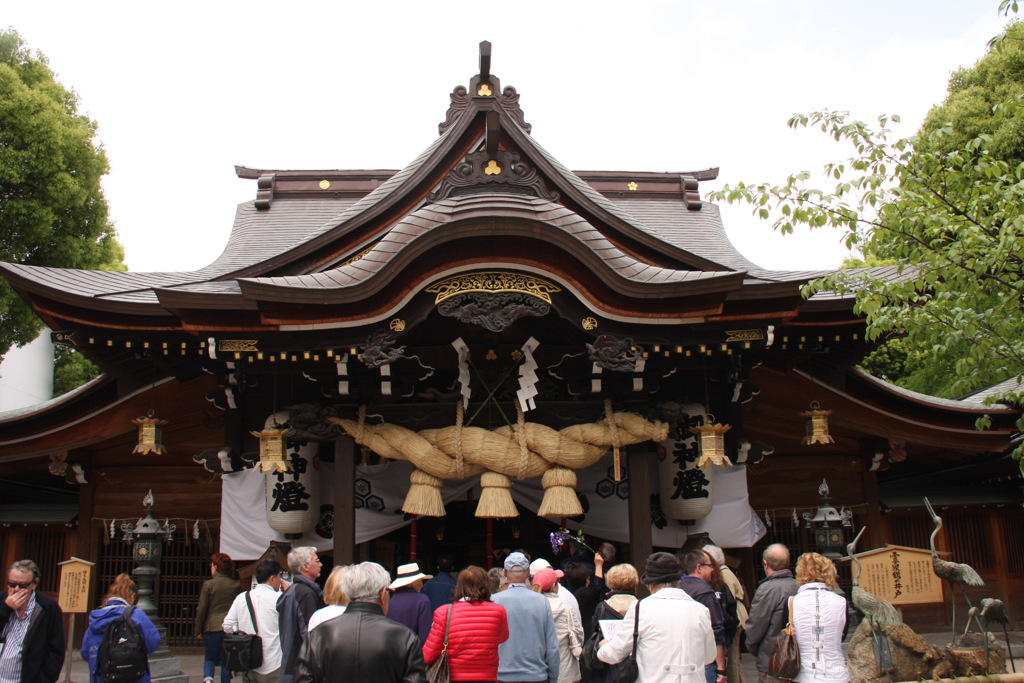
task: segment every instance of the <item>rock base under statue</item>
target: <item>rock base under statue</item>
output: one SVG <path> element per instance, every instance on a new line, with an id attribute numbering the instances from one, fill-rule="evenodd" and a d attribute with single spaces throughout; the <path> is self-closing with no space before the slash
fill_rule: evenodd
<path id="1" fill-rule="evenodd" d="M 984 635 L 972 633 L 961 639 L 960 644 L 947 646 L 945 650 L 947 658 L 953 669 L 953 676 L 970 676 L 985 673 L 998 674 L 1007 672 L 1006 663 L 1006 652 L 1002 647 L 991 641 L 988 654 L 984 645 Z"/>
<path id="2" fill-rule="evenodd" d="M 866 619 L 861 622 L 850 641 L 847 657 L 852 683 L 886 683 L 894 681 L 908 681 L 946 677 L 950 675 L 951 668 L 943 653 L 930 646 L 927 641 L 908 626 L 882 628 L 882 637 L 887 638 L 892 661 L 892 668 L 886 672 L 880 669 L 876 660 L 874 642 L 869 624 Z"/>

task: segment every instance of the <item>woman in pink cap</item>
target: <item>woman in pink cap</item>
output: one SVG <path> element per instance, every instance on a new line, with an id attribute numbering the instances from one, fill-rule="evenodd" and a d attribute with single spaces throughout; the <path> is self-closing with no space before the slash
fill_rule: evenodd
<path id="1" fill-rule="evenodd" d="M 557 588 L 558 579 L 565 575 L 562 571 L 546 568 L 538 571 L 533 577 L 533 589 L 546 597 L 552 612 L 558 644 L 560 660 L 558 683 L 578 683 L 581 679 L 581 672 L 579 667 L 578 658 L 582 651 L 583 639 L 583 627 L 573 611 L 558 597 Z"/>

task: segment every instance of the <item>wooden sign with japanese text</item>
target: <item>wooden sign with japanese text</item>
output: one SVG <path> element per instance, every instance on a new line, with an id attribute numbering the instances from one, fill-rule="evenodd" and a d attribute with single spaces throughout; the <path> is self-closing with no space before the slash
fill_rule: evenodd
<path id="1" fill-rule="evenodd" d="M 64 613 L 84 613 L 89 611 L 88 599 L 91 574 L 94 563 L 74 557 L 66 561 L 59 563 L 61 570 L 58 604 Z"/>
<path id="2" fill-rule="evenodd" d="M 861 588 L 895 605 L 934 603 L 943 602 L 942 583 L 933 571 L 930 551 L 888 544 L 886 547 L 858 554 L 857 557 L 863 568 L 858 582 Z"/>

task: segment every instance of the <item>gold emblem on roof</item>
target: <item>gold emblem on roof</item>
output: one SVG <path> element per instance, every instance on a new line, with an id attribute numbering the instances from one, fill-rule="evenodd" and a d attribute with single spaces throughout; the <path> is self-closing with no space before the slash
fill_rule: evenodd
<path id="1" fill-rule="evenodd" d="M 587 317 L 582 320 L 581 324 L 584 330 L 588 330 L 588 331 L 596 329 L 598 325 L 598 321 L 592 317 Z"/>
<path id="2" fill-rule="evenodd" d="M 406 327 L 406 322 L 402 319 L 396 318 L 390 321 L 389 328 L 393 331 L 400 332 L 404 331 Z"/>
<path id="3" fill-rule="evenodd" d="M 257 345 L 258 340 L 221 339 L 220 339 L 217 342 L 217 349 L 220 351 L 229 352 L 258 351 Z"/>
<path id="4" fill-rule="evenodd" d="M 763 329 L 748 329 L 744 330 L 726 331 L 726 342 L 760 340 L 764 339 Z"/>
<path id="5" fill-rule="evenodd" d="M 324 179 L 319 182 L 319 185 L 320 189 L 325 190 L 330 189 L 331 185 L 330 181 Z"/>
<path id="6" fill-rule="evenodd" d="M 426 287 L 424 291 L 436 294 L 434 303 L 437 304 L 456 295 L 468 292 L 516 292 L 528 295 L 551 304 L 551 294 L 560 292 L 561 288 L 554 284 L 533 276 L 503 271 L 488 271 L 460 275 L 443 280 Z"/>
<path id="7" fill-rule="evenodd" d="M 497 163 L 494 159 L 488 161 L 488 163 L 483 172 L 487 175 L 499 175 L 502 171 L 501 167 Z"/>
<path id="8" fill-rule="evenodd" d="M 488 97 L 492 96 L 493 92 L 488 84 L 485 83 L 480 85 L 478 89 L 477 95 L 483 97 Z"/>
<path id="9" fill-rule="evenodd" d="M 629 182 L 627 188 L 631 191 L 636 191 L 638 188 L 638 184 L 635 182 Z"/>

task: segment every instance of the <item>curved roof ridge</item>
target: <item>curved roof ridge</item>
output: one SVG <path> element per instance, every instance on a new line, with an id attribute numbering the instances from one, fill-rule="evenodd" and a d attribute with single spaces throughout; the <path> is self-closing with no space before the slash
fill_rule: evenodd
<path id="1" fill-rule="evenodd" d="M 436 228 L 448 225 L 461 225 L 481 234 L 494 234 L 491 226 L 479 224 L 468 225 L 477 209 L 487 216 L 493 217 L 496 203 L 507 213 L 503 217 L 507 233 L 516 233 L 515 224 L 523 221 L 538 222 L 560 231 L 566 241 L 585 247 L 595 264 L 606 268 L 609 275 L 635 286 L 670 285 L 687 281 L 719 279 L 727 289 L 740 285 L 743 274 L 729 271 L 700 271 L 667 269 L 640 261 L 609 243 L 600 232 L 582 217 L 564 206 L 536 197 L 497 192 L 473 194 L 447 198 L 424 206 L 396 221 L 368 252 L 360 259 L 332 269 L 303 275 L 243 278 L 239 280 L 245 296 L 259 299 L 273 291 L 289 290 L 297 287 L 338 291 L 367 284 L 382 272 L 393 275 L 395 268 L 384 269 L 403 251 L 409 253 L 409 245 L 422 239 Z M 534 230 L 521 230 L 523 236 L 532 236 Z"/>

